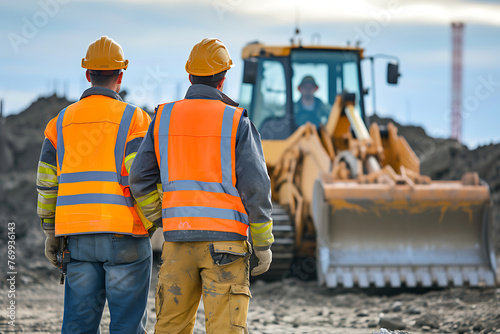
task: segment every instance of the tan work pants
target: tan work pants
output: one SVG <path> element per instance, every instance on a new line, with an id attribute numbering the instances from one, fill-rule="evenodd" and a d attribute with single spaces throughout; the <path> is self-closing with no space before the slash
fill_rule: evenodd
<path id="1" fill-rule="evenodd" d="M 249 283 L 249 260 L 252 246 L 246 241 L 217 241 L 213 242 L 164 242 L 162 254 L 163 263 L 159 272 L 159 279 L 156 291 L 156 312 L 157 322 L 155 328 L 155 334 L 177 333 L 192 333 L 201 296 L 203 296 L 206 332 L 219 334 L 248 333 L 246 326 L 246 320 L 250 296 Z"/>

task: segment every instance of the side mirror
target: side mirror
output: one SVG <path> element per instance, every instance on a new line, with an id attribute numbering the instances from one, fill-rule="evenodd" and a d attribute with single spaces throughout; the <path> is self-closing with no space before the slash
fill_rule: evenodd
<path id="1" fill-rule="evenodd" d="M 395 63 L 388 63 L 387 72 L 387 82 L 390 84 L 396 84 L 398 83 L 398 79 L 400 75 L 399 70 L 399 64 Z"/>
<path id="2" fill-rule="evenodd" d="M 255 84 L 256 82 L 258 70 L 258 63 L 256 59 L 245 59 L 244 61 L 243 82 L 244 83 L 246 83 Z"/>

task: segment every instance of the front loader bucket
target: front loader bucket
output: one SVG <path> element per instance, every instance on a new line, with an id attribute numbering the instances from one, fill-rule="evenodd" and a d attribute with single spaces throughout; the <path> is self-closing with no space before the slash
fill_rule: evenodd
<path id="1" fill-rule="evenodd" d="M 332 287 L 358 287 L 442 286 L 495 286 L 496 261 L 490 237 L 490 198 L 488 185 L 472 186 L 464 185 L 460 182 L 437 181 L 424 185 L 410 185 L 360 184 L 355 181 L 333 181 L 317 180 L 314 187 L 313 216 L 317 237 L 318 278 L 320 283 Z"/>

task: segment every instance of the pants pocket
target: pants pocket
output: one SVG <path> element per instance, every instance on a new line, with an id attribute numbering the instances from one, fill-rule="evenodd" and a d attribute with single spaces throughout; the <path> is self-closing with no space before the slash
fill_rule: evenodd
<path id="1" fill-rule="evenodd" d="M 230 322 L 232 326 L 246 327 L 248 307 L 249 307 L 249 301 L 251 297 L 251 294 L 248 286 L 242 285 L 231 285 L 229 296 L 229 310 Z"/>
<path id="2" fill-rule="evenodd" d="M 139 258 L 137 242 L 134 237 L 126 235 L 124 236 L 112 236 L 113 258 L 113 264 L 125 264 L 134 262 L 138 260 Z"/>
<path id="3" fill-rule="evenodd" d="M 215 265 L 222 266 L 230 264 L 245 257 L 250 255 L 251 251 L 246 243 L 219 242 L 214 242 L 209 245 L 210 253 L 212 258 Z"/>

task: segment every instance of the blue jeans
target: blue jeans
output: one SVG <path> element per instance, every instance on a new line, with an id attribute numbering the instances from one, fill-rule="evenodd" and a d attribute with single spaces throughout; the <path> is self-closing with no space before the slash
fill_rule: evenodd
<path id="1" fill-rule="evenodd" d="M 151 278 L 152 254 L 150 239 L 146 237 L 138 238 L 126 235 L 104 234 L 88 234 L 68 237 L 68 248 L 70 252 L 71 261 L 68 265 L 65 287 L 64 310 L 62 333 L 66 334 L 86 333 L 93 334 L 100 333 L 100 323 L 104 306 L 107 299 L 111 319 L 109 332 L 113 334 L 144 334 L 147 318 L 146 309 Z"/>

